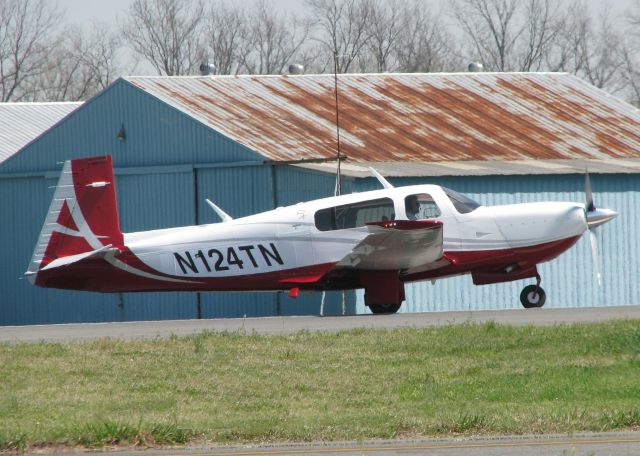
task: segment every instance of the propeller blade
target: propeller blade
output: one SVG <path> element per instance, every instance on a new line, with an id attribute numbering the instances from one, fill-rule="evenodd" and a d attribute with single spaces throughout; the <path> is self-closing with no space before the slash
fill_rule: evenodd
<path id="1" fill-rule="evenodd" d="M 588 229 L 591 230 L 617 217 L 618 213 L 609 209 L 600 209 L 596 208 L 593 196 L 589 174 L 586 170 L 585 175 L 585 186 L 586 206 L 585 206 Z"/>
<path id="2" fill-rule="evenodd" d="M 602 285 L 602 281 L 600 269 L 600 264 L 598 251 L 597 238 L 594 231 L 592 230 L 589 232 L 590 236 L 591 246 L 593 265 L 594 273 L 596 277 L 597 283 L 599 287 Z"/>
<path id="3" fill-rule="evenodd" d="M 592 192 L 589 174 L 588 172 L 589 171 L 585 172 L 585 193 L 587 202 L 586 205 L 586 210 L 587 212 L 591 212 L 595 210 L 595 205 Z"/>

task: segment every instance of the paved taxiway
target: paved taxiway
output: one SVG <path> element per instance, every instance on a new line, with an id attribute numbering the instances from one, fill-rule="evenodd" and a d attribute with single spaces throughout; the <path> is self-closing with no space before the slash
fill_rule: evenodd
<path id="1" fill-rule="evenodd" d="M 336 331 L 360 328 L 430 327 L 451 324 L 495 322 L 501 324 L 520 326 L 527 325 L 549 325 L 604 321 L 615 319 L 640 319 L 640 306 L 619 306 L 613 307 L 558 309 L 548 308 L 483 311 L 417 313 L 403 313 L 392 315 L 368 315 L 337 317 L 306 316 L 302 317 L 278 317 L 134 322 L 12 326 L 0 327 L 0 342 L 22 342 L 90 340 L 108 337 L 122 339 L 144 339 L 168 337 L 172 335 L 185 336 L 205 331 L 240 331 L 268 335 L 280 335 L 304 330 L 309 331 Z"/>
<path id="2" fill-rule="evenodd" d="M 521 436 L 486 439 L 474 438 L 464 438 L 453 440 L 440 439 L 403 441 L 371 441 L 362 443 L 350 442 L 332 443 L 328 444 L 318 443 L 271 446 L 237 447 L 204 446 L 185 448 L 108 451 L 103 452 L 113 456 L 276 456 L 325 456 L 329 455 L 344 456 L 361 456 L 365 455 L 380 456 L 420 455 L 441 456 L 627 456 L 640 454 L 640 433 L 611 433 L 609 434 L 584 434 L 572 436 Z M 78 455 L 77 450 L 67 455 Z M 68 453 L 55 453 L 61 455 Z"/>

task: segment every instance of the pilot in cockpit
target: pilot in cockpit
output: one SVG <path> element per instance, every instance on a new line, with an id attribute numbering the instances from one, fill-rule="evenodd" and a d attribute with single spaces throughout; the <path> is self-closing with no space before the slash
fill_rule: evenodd
<path id="1" fill-rule="evenodd" d="M 418 200 L 417 195 L 410 195 L 405 198 L 405 209 L 408 220 L 417 220 L 419 215 L 420 207 Z"/>

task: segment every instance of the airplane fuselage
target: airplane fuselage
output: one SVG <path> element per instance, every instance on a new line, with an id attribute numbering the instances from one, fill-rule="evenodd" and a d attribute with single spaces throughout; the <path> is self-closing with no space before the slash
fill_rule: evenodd
<path id="1" fill-rule="evenodd" d="M 318 211 L 385 199 L 391 200 L 396 220 L 407 220 L 404 201 L 407 196 L 414 194 L 430 194 L 441 214 L 430 219 L 443 222 L 443 255 L 451 260 L 424 271 L 404 271 L 405 281 L 437 278 L 511 266 L 525 271 L 541 262 L 550 260 L 572 246 L 587 228 L 583 205 L 574 203 L 535 203 L 498 206 L 481 206 L 465 214 L 459 213 L 441 187 L 432 184 L 359 193 L 311 201 L 221 223 L 129 233 L 124 233 L 124 250 L 106 261 L 130 275 L 114 282 L 109 274 L 95 276 L 95 271 L 67 271 L 78 280 L 81 275 L 92 275 L 88 286 L 104 291 L 134 291 L 171 289 L 192 290 L 287 290 L 294 286 L 313 289 L 328 289 L 344 287 L 346 281 L 338 280 L 324 284 L 311 279 L 331 270 L 370 233 L 366 225 L 349 228 L 320 230 L 314 216 Z M 359 283 L 353 274 L 346 274 L 352 283 L 349 287 L 358 287 Z M 104 268 L 104 262 L 96 260 L 96 268 Z M 504 279 L 512 279 L 507 273 Z"/>
<path id="2" fill-rule="evenodd" d="M 332 197 L 301 203 L 233 220 L 214 204 L 210 203 L 223 220 L 219 223 L 128 233 L 120 233 L 111 158 L 107 156 L 67 161 L 26 276 L 39 286 L 107 292 L 138 291 L 247 291 L 290 290 L 323 290 L 365 288 L 365 302 L 375 311 L 396 311 L 404 297 L 404 283 L 467 274 L 479 285 L 536 277 L 538 281 L 532 296 L 540 293 L 537 265 L 555 258 L 573 245 L 588 228 L 604 223 L 616 216 L 615 212 L 568 202 L 554 202 L 483 206 L 452 190 L 435 185 L 421 185 L 395 188 L 378 175 L 385 189 Z"/>

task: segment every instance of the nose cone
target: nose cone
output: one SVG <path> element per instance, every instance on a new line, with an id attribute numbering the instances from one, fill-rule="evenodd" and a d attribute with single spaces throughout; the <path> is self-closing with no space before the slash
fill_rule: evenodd
<path id="1" fill-rule="evenodd" d="M 551 202 L 550 207 L 557 206 L 553 209 L 549 209 L 549 225 L 550 237 L 554 236 L 550 234 L 553 233 L 559 237 L 563 237 L 578 236 L 585 232 L 587 228 L 585 221 L 584 210 L 580 205 L 569 203 L 559 203 L 556 205 Z"/>
<path id="2" fill-rule="evenodd" d="M 591 211 L 586 212 L 587 223 L 590 230 L 601 225 L 608 222 L 618 216 L 618 213 L 612 210 L 608 209 L 602 209 L 598 208 Z"/>

